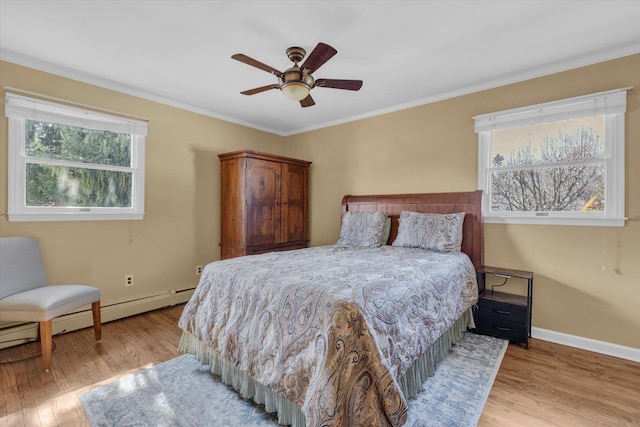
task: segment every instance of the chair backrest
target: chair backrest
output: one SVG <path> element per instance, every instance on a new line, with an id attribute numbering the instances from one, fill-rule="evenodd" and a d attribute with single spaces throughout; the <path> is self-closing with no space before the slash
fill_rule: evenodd
<path id="1" fill-rule="evenodd" d="M 33 237 L 5 237 L 0 239 L 0 299 L 4 298 L 13 294 L 48 285 L 41 255 L 37 239 Z"/>

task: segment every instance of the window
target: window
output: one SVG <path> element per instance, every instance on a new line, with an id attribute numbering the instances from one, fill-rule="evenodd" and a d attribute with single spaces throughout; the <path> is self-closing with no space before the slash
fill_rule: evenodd
<path id="1" fill-rule="evenodd" d="M 8 179 L 9 189 L 8 212 L 10 221 L 112 220 L 142 219 L 144 214 L 144 151 L 147 126 L 145 122 L 6 92 L 6 111 L 9 135 Z"/>
<path id="2" fill-rule="evenodd" d="M 616 226 L 624 226 L 624 117 L 626 109 L 626 95 L 628 88 L 616 90 L 477 116 L 473 118 L 479 139 L 478 173 L 479 187 L 484 191 L 483 208 L 485 223 L 549 224 Z"/>

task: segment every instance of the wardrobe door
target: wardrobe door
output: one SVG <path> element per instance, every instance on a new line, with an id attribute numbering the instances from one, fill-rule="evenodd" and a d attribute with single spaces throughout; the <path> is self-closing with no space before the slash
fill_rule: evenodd
<path id="1" fill-rule="evenodd" d="M 247 246 L 256 246 L 280 243 L 281 235 L 281 163 L 256 159 L 247 159 L 247 166 L 245 172 L 245 189 L 247 208 L 247 217 L 246 221 L 247 233 Z"/>
<path id="2" fill-rule="evenodd" d="M 306 247 L 307 235 L 307 204 L 308 168 L 300 165 L 284 163 L 282 165 L 282 197 L 281 216 L 282 220 L 281 229 L 281 242 L 285 243 L 297 241 L 304 242 Z"/>

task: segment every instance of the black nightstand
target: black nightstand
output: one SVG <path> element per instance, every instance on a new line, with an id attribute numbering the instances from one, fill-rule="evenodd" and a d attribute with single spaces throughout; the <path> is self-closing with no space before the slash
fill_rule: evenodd
<path id="1" fill-rule="evenodd" d="M 531 335 L 531 322 L 533 279 L 533 272 L 494 267 L 484 266 L 477 270 L 478 274 L 479 288 L 481 292 L 478 303 L 477 328 L 477 333 L 507 339 L 514 342 L 523 343 L 528 350 L 528 340 Z M 504 284 L 492 286 L 491 288 L 504 285 L 510 278 L 519 278 L 527 281 L 527 296 L 516 295 L 485 288 L 487 273 L 504 279 Z"/>

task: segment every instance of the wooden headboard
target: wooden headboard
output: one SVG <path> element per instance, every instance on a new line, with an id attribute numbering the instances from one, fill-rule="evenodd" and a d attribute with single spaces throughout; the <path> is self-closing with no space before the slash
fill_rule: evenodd
<path id="1" fill-rule="evenodd" d="M 466 253 L 471 259 L 476 270 L 483 265 L 482 190 L 468 192 L 407 194 L 393 195 L 363 195 L 359 196 L 345 195 L 342 201 L 342 211 L 383 211 L 392 218 L 389 243 L 393 242 L 398 233 L 398 217 L 403 210 L 430 213 L 453 213 L 466 212 L 463 229 L 462 251 Z"/>

